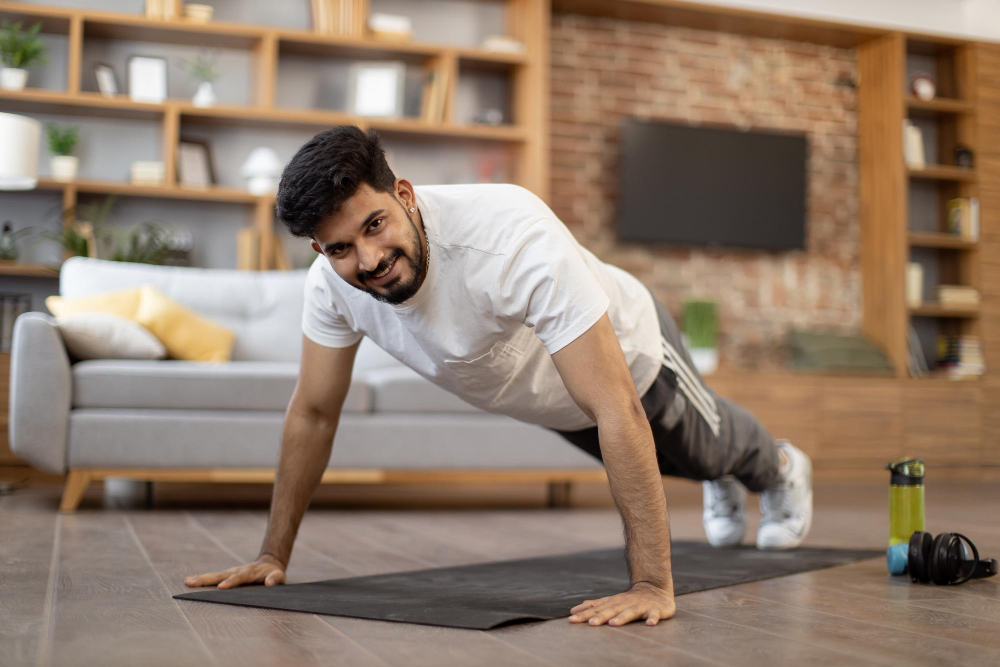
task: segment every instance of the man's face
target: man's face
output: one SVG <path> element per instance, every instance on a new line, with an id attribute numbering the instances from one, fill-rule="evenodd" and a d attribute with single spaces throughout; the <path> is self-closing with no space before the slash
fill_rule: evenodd
<path id="1" fill-rule="evenodd" d="M 423 281 L 424 273 L 424 251 L 420 232 L 408 207 L 415 207 L 415 200 L 408 183 L 398 181 L 396 194 L 376 192 L 366 185 L 362 185 L 355 194 L 343 204 L 340 210 L 322 222 L 317 229 L 312 245 L 314 249 L 327 257 L 336 273 L 350 285 L 385 303 L 400 304 L 414 295 Z"/>

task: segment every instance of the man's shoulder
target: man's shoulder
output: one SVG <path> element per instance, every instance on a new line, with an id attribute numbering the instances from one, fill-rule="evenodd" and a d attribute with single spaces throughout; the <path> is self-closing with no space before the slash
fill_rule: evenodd
<path id="1" fill-rule="evenodd" d="M 440 243 L 445 246 L 461 247 L 494 255 L 507 255 L 516 247 L 516 241 L 533 223 L 545 218 L 557 220 L 556 216 L 542 199 L 526 188 L 515 184 L 485 183 L 449 185 L 415 186 L 418 196 L 424 197 L 434 209 Z"/>

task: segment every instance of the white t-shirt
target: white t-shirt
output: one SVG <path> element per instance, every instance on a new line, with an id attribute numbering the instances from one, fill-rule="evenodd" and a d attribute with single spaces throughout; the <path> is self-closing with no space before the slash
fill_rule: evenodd
<path id="1" fill-rule="evenodd" d="M 617 335 L 640 397 L 652 384 L 661 366 L 660 328 L 651 294 L 634 276 L 601 261 L 581 245 L 547 205 L 531 191 L 513 184 L 471 184 L 461 185 L 413 186 L 429 246 L 428 273 L 416 294 L 399 306 L 384 303 L 348 284 L 335 273 L 326 256 L 318 255 L 307 274 L 302 330 L 310 340 L 327 347 L 348 347 L 367 334 L 379 347 L 427 379 L 482 410 L 561 430 L 579 430 L 596 425 L 572 400 L 550 356 L 591 328 L 606 311 Z"/>

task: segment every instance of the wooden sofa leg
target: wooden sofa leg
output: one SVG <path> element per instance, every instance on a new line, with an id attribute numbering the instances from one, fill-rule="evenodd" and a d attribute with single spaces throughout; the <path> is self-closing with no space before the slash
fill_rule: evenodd
<path id="1" fill-rule="evenodd" d="M 70 470 L 68 474 L 60 507 L 60 511 L 68 513 L 75 512 L 91 480 L 91 476 L 88 472 L 79 470 Z"/>
<path id="2" fill-rule="evenodd" d="M 548 486 L 548 507 L 553 508 L 568 508 L 570 505 L 570 501 L 572 486 L 572 482 L 550 482 Z"/>

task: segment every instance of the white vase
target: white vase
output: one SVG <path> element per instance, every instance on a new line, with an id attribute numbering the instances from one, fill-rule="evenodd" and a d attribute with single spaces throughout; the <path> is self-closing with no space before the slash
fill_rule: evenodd
<path id="1" fill-rule="evenodd" d="M 212 83 L 207 81 L 204 81 L 200 83 L 192 100 L 192 104 L 197 107 L 210 107 L 214 105 L 216 101 L 216 97 Z"/>
<path id="2" fill-rule="evenodd" d="M 718 366 L 718 352 L 717 348 L 702 348 L 692 347 L 688 349 L 692 360 L 699 374 L 703 375 L 708 375 L 714 372 Z"/>
<path id="3" fill-rule="evenodd" d="M 4 67 L 0 69 L 0 89 L 18 91 L 25 87 L 29 73 L 26 69 L 16 68 Z"/>
<path id="4" fill-rule="evenodd" d="M 73 156 L 52 156 L 50 164 L 53 181 L 67 182 L 75 180 L 78 170 L 79 157 Z"/>

